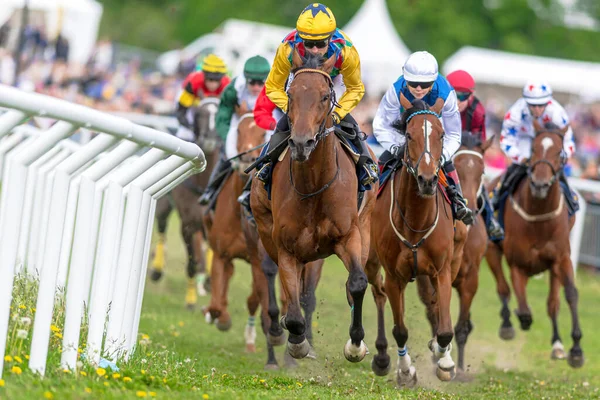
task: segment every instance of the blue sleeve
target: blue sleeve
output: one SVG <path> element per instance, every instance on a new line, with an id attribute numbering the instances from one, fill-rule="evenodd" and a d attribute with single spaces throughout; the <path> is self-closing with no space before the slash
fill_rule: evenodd
<path id="1" fill-rule="evenodd" d="M 401 76 L 396 80 L 398 81 L 394 82 L 393 86 L 397 95 L 398 99 L 400 99 L 400 94 L 402 90 L 406 85 L 404 85 L 405 80 L 404 80 L 403 76 Z"/>
<path id="2" fill-rule="evenodd" d="M 441 75 L 438 75 L 438 76 L 435 83 L 437 91 L 437 96 L 443 99 L 445 103 L 447 99 L 450 93 L 450 92 L 454 90 L 445 77 Z"/>

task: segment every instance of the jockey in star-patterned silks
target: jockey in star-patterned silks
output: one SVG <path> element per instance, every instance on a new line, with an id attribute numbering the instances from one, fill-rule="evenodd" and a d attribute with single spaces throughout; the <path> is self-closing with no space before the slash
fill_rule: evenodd
<path id="1" fill-rule="evenodd" d="M 525 176 L 527 172 L 526 163 L 531 155 L 531 144 L 536 135 L 533 123 L 536 118 L 541 125 L 551 122 L 560 128 L 568 127 L 563 139 L 563 156 L 565 161 L 574 154 L 575 146 L 573 139 L 573 132 L 570 126 L 569 118 L 564 108 L 553 98 L 551 87 L 545 82 L 537 80 L 532 80 L 523 87 L 523 95 L 509 110 L 505 116 L 502 127 L 500 142 L 501 149 L 513 162 L 509 167 L 495 197 L 495 207 L 498 208 L 501 197 L 510 188 L 511 184 Z M 559 176 L 560 183 L 566 188 L 564 192 L 571 212 L 578 210 L 578 204 L 569 187 L 564 173 L 560 171 Z"/>
<path id="2" fill-rule="evenodd" d="M 425 51 L 419 51 L 410 55 L 403 67 L 403 74 L 388 90 L 382 99 L 373 122 L 373 132 L 379 142 L 386 150 L 380 157 L 380 164 L 385 167 L 391 159 L 402 158 L 405 152 L 406 140 L 405 136 L 399 134 L 393 126 L 405 110 L 401 107 L 400 98 L 401 94 L 412 102 L 416 99 L 422 100 L 431 107 L 439 98 L 445 102 L 440 116 L 445 133 L 443 140 L 443 164 L 442 169 L 448 181 L 448 186 L 446 190 L 455 207 L 456 213 L 456 218 L 467 224 L 473 224 L 473 212 L 467 206 L 462 194 L 458 177 L 451 158 L 461 145 L 461 122 L 455 91 L 445 78 L 438 73 L 438 63 L 434 56 Z"/>
<path id="3" fill-rule="evenodd" d="M 360 59 L 357 50 L 345 33 L 336 27 L 336 20 L 331 10 L 323 4 L 313 2 L 302 11 L 297 21 L 296 29 L 284 38 L 277 51 L 271 71 L 265 84 L 266 88 L 266 94 L 277 107 L 287 113 L 288 101 L 286 90 L 286 85 L 292 69 L 292 60 L 293 52 L 296 48 L 300 55 L 304 56 L 308 54 L 319 55 L 325 60 L 336 54 L 337 59 L 330 75 L 332 79 L 341 74 L 346 89 L 332 113 L 333 124 L 339 124 L 345 130 L 350 130 L 357 133 L 351 141 L 361 154 L 358 162 L 366 172 L 360 183 L 365 186 L 369 185 L 378 179 L 377 167 L 358 131 L 358 125 L 349 113 L 355 108 L 362 98 L 365 90 L 361 78 Z M 283 151 L 284 147 L 279 145 L 289 136 L 289 122 L 286 114 L 278 123 L 269 144 L 269 151 L 276 149 Z M 257 173 L 257 179 L 267 183 L 271 176 L 272 162 L 279 156 L 272 151 L 270 156 Z"/>

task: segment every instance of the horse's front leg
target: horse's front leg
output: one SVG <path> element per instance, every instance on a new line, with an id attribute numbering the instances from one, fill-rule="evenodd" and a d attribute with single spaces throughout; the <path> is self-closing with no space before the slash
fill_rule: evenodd
<path id="1" fill-rule="evenodd" d="M 288 306 L 286 314 L 282 318 L 281 323 L 283 328 L 289 331 L 287 348 L 290 355 L 294 358 L 298 359 L 306 357 L 310 350 L 310 345 L 305 335 L 306 329 L 305 319 L 302 315 L 299 298 L 299 276 L 298 271 L 305 267 L 295 257 L 285 251 L 280 249 L 278 255 L 280 277 L 284 294 L 288 301 Z"/>
<path id="2" fill-rule="evenodd" d="M 450 312 L 450 307 L 452 288 L 452 282 L 450 261 L 448 261 L 433 281 L 438 300 L 438 308 L 439 312 L 436 336 L 436 340 L 430 343 L 430 349 L 437 360 L 437 368 L 436 373 L 439 379 L 443 381 L 449 381 L 454 378 L 456 371 L 455 364 L 451 356 L 451 351 L 452 347 L 451 343 L 454 335 L 453 330 Z"/>
<path id="3" fill-rule="evenodd" d="M 508 305 L 510 298 L 510 290 L 502 269 L 502 251 L 498 245 L 488 242 L 488 245 L 486 253 L 486 258 L 489 267 L 496 281 L 497 292 L 502 304 L 501 313 L 502 323 L 499 332 L 500 338 L 504 340 L 512 340 L 515 336 L 515 332 L 510 319 L 511 314 Z"/>
<path id="4" fill-rule="evenodd" d="M 349 276 L 346 285 L 349 304 L 351 308 L 350 340 L 345 344 L 344 353 L 346 359 L 352 362 L 360 362 L 364 358 L 368 351 L 364 341 L 364 330 L 362 324 L 362 308 L 364 295 L 367 287 L 367 278 L 361 261 L 362 249 L 361 236 L 358 227 L 354 227 L 351 231 L 346 241 L 336 245 L 335 252 L 342 261 L 349 272 Z"/>
<path id="5" fill-rule="evenodd" d="M 385 306 L 387 299 L 384 288 L 383 278 L 380 271 L 381 269 L 379 262 L 376 256 L 372 254 L 366 264 L 365 269 L 372 291 L 377 310 L 377 337 L 375 342 L 377 353 L 373 358 L 371 365 L 373 372 L 379 376 L 387 376 L 391 367 L 390 357 L 387 353 L 388 343 L 385 333 Z"/>
<path id="6" fill-rule="evenodd" d="M 573 347 L 570 349 L 568 357 L 568 362 L 571 367 L 576 368 L 582 367 L 584 363 L 584 356 L 583 351 L 580 346 L 580 341 L 582 337 L 582 333 L 580 327 L 578 313 L 578 292 L 575 283 L 572 263 L 570 257 L 564 257 L 561 267 L 565 296 L 571 312 L 572 324 L 571 336 L 573 340 Z"/>

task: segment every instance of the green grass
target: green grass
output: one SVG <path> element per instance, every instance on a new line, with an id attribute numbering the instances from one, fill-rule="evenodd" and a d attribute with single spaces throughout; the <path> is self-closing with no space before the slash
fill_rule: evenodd
<path id="1" fill-rule="evenodd" d="M 503 342 L 497 336 L 500 306 L 488 266 L 482 266 L 480 287 L 471 313 L 475 327 L 467 344 L 468 381 L 441 383 L 436 378 L 427 347 L 429 328 L 414 285 L 410 285 L 407 297 L 407 322 L 410 336 L 408 344 L 419 375 L 418 389 L 400 391 L 394 387 L 393 373 L 386 378 L 375 377 L 370 368 L 371 354 L 360 364 L 352 364 L 343 359 L 342 350 L 347 339 L 350 314 L 343 287 L 348 274 L 338 259 L 327 260 L 317 295 L 318 305 L 314 320 L 315 344 L 318 360 L 301 360 L 297 369 L 265 373 L 266 349 L 264 336 L 258 331 L 256 354 L 245 354 L 243 332 L 247 317 L 246 307 L 250 278 L 249 266 L 242 262 L 237 263 L 230 291 L 230 309 L 233 320 L 233 329 L 224 333 L 207 324 L 199 311 L 191 312 L 184 308 L 184 255 L 177 218 L 172 218 L 169 228 L 166 275 L 160 283 L 147 282 L 139 336 L 145 338 L 128 364 L 119 363 L 121 370 L 118 376 L 109 370 L 103 376 L 86 364 L 77 374 L 62 372 L 59 367 L 59 338 L 54 333 L 46 377 L 42 379 L 28 371 L 26 358 L 30 336 L 24 340 L 12 339 L 7 350 L 14 360 L 5 363 L 4 386 L 0 388 L 0 399 L 45 398 L 133 398 L 226 399 L 305 398 L 313 399 L 360 398 L 394 399 L 401 398 L 436 399 L 470 398 L 507 399 L 557 398 L 600 398 L 600 338 L 594 334 L 600 329 L 598 314 L 599 276 L 581 270 L 577 280 L 580 296 L 580 316 L 584 336 L 582 343 L 587 362 L 582 369 L 572 370 L 565 361 L 550 361 L 551 324 L 546 314 L 547 278 L 531 280 L 528 289 L 529 302 L 533 312 L 534 324 L 529 332 L 517 331 L 517 337 L 512 342 Z M 376 330 L 375 308 L 369 289 L 364 306 L 365 341 L 373 353 Z M 17 289 L 13 309 L 20 317 L 32 314 L 35 301 L 28 286 Z M 569 312 L 561 293 L 560 328 L 567 350 L 571 345 Z M 392 325 L 391 312 L 388 305 L 386 320 L 390 355 L 395 364 L 395 347 L 391 332 Z M 283 347 L 277 349 L 278 362 L 283 366 Z M 457 299 L 453 298 L 453 318 L 456 319 Z M 18 366 L 23 373 L 10 372 Z M 201 298 L 200 305 L 208 303 L 208 299 Z M 21 356 L 21 362 L 15 361 L 14 355 Z M 63 311 L 59 303 L 58 316 Z"/>

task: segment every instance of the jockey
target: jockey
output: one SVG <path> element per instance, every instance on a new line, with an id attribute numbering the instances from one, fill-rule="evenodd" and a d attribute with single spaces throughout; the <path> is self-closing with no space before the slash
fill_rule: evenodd
<path id="1" fill-rule="evenodd" d="M 527 162 L 531 155 L 531 144 L 535 134 L 533 120 L 537 119 L 542 125 L 551 121 L 560 128 L 569 126 L 564 136 L 563 156 L 565 161 L 574 154 L 575 146 L 573 139 L 573 132 L 570 126 L 569 117 L 564 109 L 552 96 L 552 89 L 545 81 L 531 80 L 523 87 L 523 97 L 516 101 L 506 114 L 503 122 L 500 140 L 501 147 L 504 153 L 514 161 L 509 167 L 494 199 L 494 205 L 497 210 L 500 201 L 504 194 L 527 174 Z M 571 191 L 562 169 L 559 174 L 559 180 L 566 190 L 564 190 L 570 213 L 576 212 L 579 208 L 577 200 Z"/>
<path id="2" fill-rule="evenodd" d="M 184 140 L 191 141 L 195 141 L 195 135 L 193 131 L 193 116 L 188 112 L 189 108 L 198 101 L 206 97 L 219 97 L 225 88 L 230 82 L 229 78 L 226 74 L 227 68 L 223 60 L 219 57 L 213 54 L 209 54 L 199 63 L 200 71 L 193 72 L 188 75 L 182 85 L 183 90 L 179 98 L 176 114 L 178 121 L 180 125 L 178 130 L 176 136 Z"/>
<path id="3" fill-rule="evenodd" d="M 481 134 L 481 141 L 486 141 L 486 129 L 485 122 L 486 110 L 474 93 L 475 89 L 475 82 L 472 76 L 467 72 L 463 70 L 456 70 L 447 75 L 447 79 L 450 84 L 455 90 L 458 102 L 458 109 L 461 115 L 462 127 L 462 131 L 471 134 Z M 495 242 L 501 241 L 505 235 L 502 227 L 495 218 L 493 210 L 485 186 L 482 186 L 482 192 L 480 197 L 483 203 L 483 208 L 482 215 L 485 221 L 488 235 L 490 239 Z"/>
<path id="4" fill-rule="evenodd" d="M 219 135 L 225 142 L 225 158 L 221 157 L 211 173 L 208 185 L 200 199 L 200 204 L 205 205 L 209 203 L 222 180 L 220 179 L 231 166 L 229 159 L 237 155 L 237 126 L 242 115 L 252 113 L 258 96 L 263 87 L 270 70 L 269 62 L 263 57 L 258 55 L 248 59 L 244 65 L 244 73 L 233 79 L 223 92 L 216 117 L 216 128 Z"/>
<path id="5" fill-rule="evenodd" d="M 370 155 L 367 145 L 361 140 L 358 125 L 350 113 L 363 97 L 365 89 L 361 79 L 360 61 L 358 52 L 349 39 L 341 30 L 337 29 L 335 17 L 330 9 L 321 3 L 312 3 L 302 11 L 297 21 L 296 29 L 284 38 L 277 51 L 272 69 L 266 81 L 266 93 L 275 105 L 287 113 L 288 101 L 286 90 L 286 83 L 292 68 L 292 52 L 296 47 L 302 56 L 308 52 L 328 58 L 337 53 L 337 60 L 335 66 L 330 74 L 332 79 L 342 73 L 346 90 L 339 100 L 339 105 L 335 107 L 332 116 L 334 123 L 340 125 L 344 128 L 357 133 L 351 141 L 361 154 L 358 164 L 363 166 L 367 173 L 361 183 L 366 186 L 377 180 L 378 176 L 377 168 Z M 257 173 L 257 177 L 266 184 L 270 178 L 272 162 L 280 155 L 275 153 L 279 148 L 279 153 L 285 149 L 279 145 L 289 137 L 289 121 L 287 115 L 278 121 L 275 132 L 272 137 L 269 144 L 270 157 Z"/>
<path id="6" fill-rule="evenodd" d="M 425 51 L 419 51 L 410 55 L 403 67 L 403 74 L 388 90 L 382 99 L 373 122 L 373 132 L 379 142 L 385 150 L 380 157 L 380 163 L 385 166 L 390 159 L 403 157 L 405 150 L 405 136 L 396 133 L 393 123 L 399 119 L 403 111 L 400 101 L 401 93 L 411 102 L 415 99 L 422 100 L 432 107 L 439 98 L 445 100 L 441 115 L 444 131 L 442 159 L 443 165 L 442 170 L 446 176 L 449 185 L 446 190 L 456 209 L 456 217 L 466 224 L 471 224 L 473 220 L 473 213 L 467 206 L 462 194 L 458 177 L 451 158 L 461 145 L 461 123 L 455 91 L 444 77 L 438 74 L 438 64 L 434 56 Z"/>

